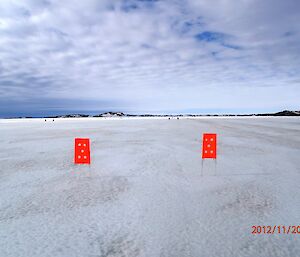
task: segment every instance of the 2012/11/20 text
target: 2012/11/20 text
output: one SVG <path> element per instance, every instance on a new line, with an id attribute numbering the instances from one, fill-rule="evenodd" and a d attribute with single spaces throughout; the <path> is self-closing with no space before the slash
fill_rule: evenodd
<path id="1" fill-rule="evenodd" d="M 283 225 L 275 225 L 271 226 L 259 225 L 253 225 L 252 228 L 252 234 L 300 234 L 300 225 L 291 225 L 287 226 Z"/>

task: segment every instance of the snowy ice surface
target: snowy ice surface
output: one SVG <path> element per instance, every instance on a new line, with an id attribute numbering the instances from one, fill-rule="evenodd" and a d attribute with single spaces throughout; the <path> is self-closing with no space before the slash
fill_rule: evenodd
<path id="1" fill-rule="evenodd" d="M 259 118 L 251 117 L 246 118 L 183 118 L 179 119 L 155 118 L 114 118 L 110 119 L 96 118 L 58 119 L 54 121 L 41 119 L 0 120 L 0 257 L 85 257 L 141 256 L 158 257 L 240 257 L 300 256 L 300 234 L 251 235 L 252 225 L 300 225 L 300 118 Z M 205 160 L 203 164 L 203 176 L 201 176 L 201 142 L 203 132 L 218 133 L 218 160 Z M 74 137 L 89 137 L 91 141 L 91 165 L 73 165 Z"/>

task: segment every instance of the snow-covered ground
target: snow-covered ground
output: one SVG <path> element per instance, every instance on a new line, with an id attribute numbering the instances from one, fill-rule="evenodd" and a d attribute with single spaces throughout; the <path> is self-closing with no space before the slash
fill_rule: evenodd
<path id="1" fill-rule="evenodd" d="M 300 256 L 300 234 L 252 235 L 252 225 L 300 225 L 300 118 L 245 118 L 226 118 L 170 119 L 165 118 L 131 119 L 127 118 L 103 119 L 61 119 L 44 121 L 43 119 L 15 120 L 0 120 L 0 256 L 7 257 L 55 257 L 138 256 L 161 257 L 222 257 L 249 256 L 253 257 L 290 256 Z M 218 132 L 218 158 L 216 163 L 212 160 L 205 160 L 203 164 L 203 176 L 201 176 L 201 142 L 203 132 Z M 91 156 L 92 164 L 75 166 L 73 162 L 74 137 L 89 137 L 91 141 Z"/>

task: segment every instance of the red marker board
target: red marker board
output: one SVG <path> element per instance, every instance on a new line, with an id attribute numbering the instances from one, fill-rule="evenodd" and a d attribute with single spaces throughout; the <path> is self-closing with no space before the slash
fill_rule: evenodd
<path id="1" fill-rule="evenodd" d="M 203 136 L 202 153 L 202 159 L 211 158 L 216 159 L 217 157 L 217 135 L 215 134 L 210 134 L 204 133 Z"/>
<path id="2" fill-rule="evenodd" d="M 88 138 L 75 138 L 75 151 L 74 160 L 75 164 L 90 164 L 90 142 Z"/>

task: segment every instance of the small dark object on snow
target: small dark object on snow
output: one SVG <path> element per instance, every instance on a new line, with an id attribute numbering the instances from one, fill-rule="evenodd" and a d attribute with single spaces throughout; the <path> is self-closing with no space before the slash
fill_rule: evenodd
<path id="1" fill-rule="evenodd" d="M 177 117 L 177 120 L 179 120 L 179 117 Z"/>

